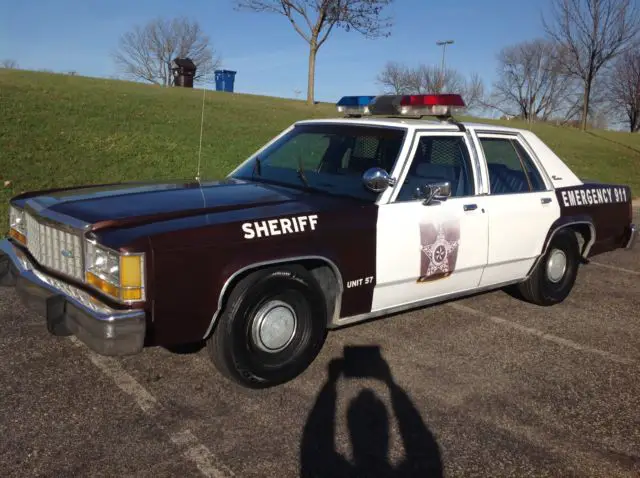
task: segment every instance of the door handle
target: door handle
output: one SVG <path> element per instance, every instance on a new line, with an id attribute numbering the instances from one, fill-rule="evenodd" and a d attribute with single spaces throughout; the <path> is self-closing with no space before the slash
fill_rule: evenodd
<path id="1" fill-rule="evenodd" d="M 543 204 L 547 204 L 552 202 L 552 199 L 547 197 L 543 198 L 541 198 L 541 203 Z"/>
<path id="2" fill-rule="evenodd" d="M 478 209 L 476 204 L 467 204 L 463 206 L 464 211 L 470 211 Z"/>

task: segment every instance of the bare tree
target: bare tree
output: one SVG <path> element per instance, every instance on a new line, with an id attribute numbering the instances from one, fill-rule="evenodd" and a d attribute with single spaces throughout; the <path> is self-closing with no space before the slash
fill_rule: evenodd
<path id="1" fill-rule="evenodd" d="M 413 68 L 394 62 L 388 62 L 377 77 L 377 82 L 382 85 L 384 93 L 397 94 L 421 94 L 456 93 L 462 96 L 469 110 L 481 105 L 484 95 L 484 85 L 480 77 L 476 74 L 472 74 L 468 80 L 459 72 L 452 68 L 447 68 L 443 73 L 438 66 L 424 65 L 419 65 Z"/>
<path id="2" fill-rule="evenodd" d="M 267 12 L 280 14 L 287 18 L 295 30 L 309 44 L 307 104 L 314 104 L 315 74 L 316 58 L 318 51 L 328 38 L 334 27 L 342 28 L 347 31 L 354 30 L 370 38 L 374 38 L 389 35 L 388 29 L 391 25 L 389 18 L 382 17 L 381 14 L 384 7 L 394 0 L 236 0 L 237 6 L 241 9 L 246 9 L 258 12 Z"/>
<path id="3" fill-rule="evenodd" d="M 466 104 L 469 110 L 472 110 L 476 108 L 486 106 L 485 97 L 485 89 L 483 79 L 476 73 L 472 73 L 469 78 L 464 83 L 462 94 Z"/>
<path id="4" fill-rule="evenodd" d="M 636 51 L 629 51 L 620 57 L 614 64 L 608 81 L 610 98 L 612 105 L 617 111 L 619 116 L 624 116 L 630 132 L 636 132 L 640 131 L 640 53 Z"/>
<path id="5" fill-rule="evenodd" d="M 130 31 L 121 36 L 117 50 L 113 54 L 114 59 L 119 68 L 125 76 L 131 78 L 165 86 L 169 86 L 172 82 L 171 61 L 177 58 L 189 58 L 193 61 L 197 69 L 194 81 L 208 82 L 212 80 L 214 70 L 220 65 L 220 61 L 211 47 L 209 37 L 204 34 L 197 21 L 190 21 L 185 18 L 175 18 L 170 20 L 162 19 L 155 19 L 143 26 L 136 26 Z"/>
<path id="6" fill-rule="evenodd" d="M 1 68 L 12 69 L 18 69 L 19 67 L 17 61 L 16 61 L 12 59 L 5 59 L 0 62 L 0 66 Z"/>
<path id="7" fill-rule="evenodd" d="M 582 118 L 582 130 L 586 129 L 589 116 L 592 86 L 601 69 L 610 61 L 633 46 L 640 30 L 640 17 L 633 0 L 553 0 L 552 24 L 543 19 L 543 25 L 549 36 L 566 52 L 568 61 L 564 65 L 570 74 L 580 79 L 583 85 Z"/>
<path id="8" fill-rule="evenodd" d="M 560 51 L 552 42 L 538 39 L 532 41 L 524 42 L 502 49 L 498 55 L 498 74 L 497 79 L 494 83 L 489 105 L 508 115 L 518 116 L 526 120 L 541 119 L 545 121 L 555 114 L 568 107 L 567 98 L 573 87 L 573 80 L 564 68 L 564 61 Z"/>
<path id="9" fill-rule="evenodd" d="M 409 77 L 410 73 L 407 67 L 396 62 L 390 62 L 392 61 L 386 63 L 383 69 L 376 78 L 377 82 L 382 85 L 384 91 L 393 94 L 403 94 L 408 90 L 408 86 L 406 83 Z"/>

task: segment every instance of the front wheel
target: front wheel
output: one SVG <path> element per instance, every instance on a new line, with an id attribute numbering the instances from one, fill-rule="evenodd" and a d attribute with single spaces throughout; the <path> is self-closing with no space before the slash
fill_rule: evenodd
<path id="1" fill-rule="evenodd" d="M 242 279 L 233 289 L 213 334 L 207 342 L 207 348 L 212 361 L 221 374 L 241 385 L 250 388 L 264 388 L 284 383 L 301 374 L 313 361 L 324 344 L 327 331 L 327 312 L 324 295 L 313 276 L 300 266 L 288 266 L 259 270 Z"/>
<path id="2" fill-rule="evenodd" d="M 538 263 L 531 276 L 524 282 L 518 285 L 518 290 L 526 301 L 543 306 L 549 306 L 562 302 L 570 293 L 575 282 L 580 262 L 580 254 L 578 242 L 574 232 L 567 229 L 560 231 L 553 237 L 545 254 Z"/>

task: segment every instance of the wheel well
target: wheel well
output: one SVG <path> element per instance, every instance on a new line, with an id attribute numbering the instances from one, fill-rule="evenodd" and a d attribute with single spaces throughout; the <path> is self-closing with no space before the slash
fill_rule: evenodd
<path id="1" fill-rule="evenodd" d="M 220 312 L 226 305 L 227 300 L 233 289 L 238 283 L 251 274 L 259 270 L 276 267 L 282 265 L 296 265 L 304 267 L 317 280 L 320 287 L 324 293 L 327 307 L 327 318 L 328 324 L 333 321 L 336 308 L 340 306 L 341 286 L 341 280 L 336 266 L 328 261 L 320 258 L 307 258 L 303 259 L 297 259 L 285 260 L 275 263 L 259 264 L 254 267 L 251 266 L 237 274 L 226 284 L 219 302 L 218 307 L 205 338 L 210 335 Z"/>
<path id="2" fill-rule="evenodd" d="M 588 253 L 587 246 L 590 246 L 591 242 L 594 238 L 590 225 L 582 223 L 580 224 L 575 224 L 567 226 L 567 228 L 574 232 L 578 241 L 580 252 L 585 259 Z"/>

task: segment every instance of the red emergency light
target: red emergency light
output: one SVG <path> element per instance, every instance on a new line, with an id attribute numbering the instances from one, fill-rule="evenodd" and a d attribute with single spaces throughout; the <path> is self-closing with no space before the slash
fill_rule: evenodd
<path id="1" fill-rule="evenodd" d="M 425 94 L 423 95 L 407 95 L 403 96 L 400 102 L 401 106 L 441 106 L 460 107 L 464 108 L 466 106 L 461 95 L 455 94 Z"/>

